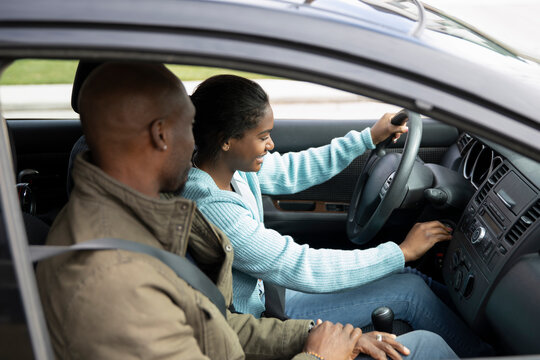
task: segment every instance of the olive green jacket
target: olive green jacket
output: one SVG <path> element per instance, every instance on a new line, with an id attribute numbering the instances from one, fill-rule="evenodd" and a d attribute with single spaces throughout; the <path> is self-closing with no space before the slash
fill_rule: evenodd
<path id="1" fill-rule="evenodd" d="M 228 313 L 226 320 L 211 301 L 180 278 L 167 266 L 151 256 L 119 250 L 77 252 L 61 255 L 42 262 L 37 266 L 37 280 L 56 357 L 60 359 L 261 359 L 311 359 L 310 355 L 301 353 L 311 322 L 307 320 L 256 319 L 250 315 Z M 161 248 L 182 256 L 189 252 L 202 270 L 214 281 L 224 296 L 227 304 L 232 303 L 232 273 L 233 249 L 227 237 L 204 218 L 193 202 L 179 197 L 171 200 L 150 198 L 120 183 L 86 160 L 87 155 L 77 157 L 73 171 L 75 186 L 69 201 L 59 214 L 50 231 L 47 241 L 48 245 L 67 245 L 105 237 L 126 239 Z"/>

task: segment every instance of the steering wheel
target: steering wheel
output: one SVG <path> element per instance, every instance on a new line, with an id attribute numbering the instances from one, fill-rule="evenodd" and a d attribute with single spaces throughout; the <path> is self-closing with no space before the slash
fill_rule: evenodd
<path id="1" fill-rule="evenodd" d="M 395 125 L 401 125 L 408 117 L 408 125 L 409 129 L 402 154 L 392 153 L 386 154 L 386 149 L 391 142 L 392 136 L 377 145 L 376 149 L 372 151 L 357 181 L 349 207 L 347 219 L 347 235 L 352 242 L 361 245 L 368 243 L 381 229 L 390 216 L 393 210 L 399 207 L 405 198 L 407 190 L 407 185 L 420 145 L 422 134 L 422 122 L 419 114 L 403 109 L 392 118 L 391 123 Z"/>

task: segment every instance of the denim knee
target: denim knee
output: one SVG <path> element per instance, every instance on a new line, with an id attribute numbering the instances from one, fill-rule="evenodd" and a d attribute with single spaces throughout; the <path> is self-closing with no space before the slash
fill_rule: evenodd
<path id="1" fill-rule="evenodd" d="M 424 330 L 417 330 L 398 337 L 397 340 L 411 350 L 411 358 L 416 359 L 457 359 L 458 357 L 442 337 L 432 332 Z"/>
<path id="2" fill-rule="evenodd" d="M 409 273 L 399 275 L 403 278 L 401 280 L 405 286 L 415 298 L 424 299 L 433 297 L 433 293 L 422 277 L 415 274 Z"/>
<path id="3" fill-rule="evenodd" d="M 425 330 L 416 330 L 410 333 L 414 334 L 420 338 L 422 343 L 424 343 L 427 345 L 433 346 L 437 346 L 446 345 L 446 343 L 443 338 L 439 335 L 433 332 Z"/>

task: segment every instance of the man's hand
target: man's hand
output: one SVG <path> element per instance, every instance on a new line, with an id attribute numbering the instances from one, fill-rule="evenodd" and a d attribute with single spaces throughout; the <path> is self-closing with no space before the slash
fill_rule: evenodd
<path id="1" fill-rule="evenodd" d="M 416 260 L 426 253 L 436 243 L 442 241 L 450 240 L 452 237 L 451 233 L 452 229 L 447 227 L 438 221 L 430 221 L 432 222 L 416 223 L 407 235 L 404 241 L 399 246 L 403 253 L 404 254 L 405 262 Z"/>
<path id="2" fill-rule="evenodd" d="M 394 142 L 404 133 L 408 132 L 408 128 L 405 124 L 401 126 L 396 126 L 391 124 L 391 120 L 395 113 L 385 113 L 374 125 L 371 129 L 371 135 L 373 143 L 377 144 L 381 142 L 390 136 L 394 134 Z"/>
<path id="3" fill-rule="evenodd" d="M 361 337 L 362 333 L 361 328 L 354 328 L 350 323 L 344 326 L 340 323 L 334 324 L 328 321 L 323 322 L 319 319 L 316 326 L 311 330 L 304 347 L 304 352 L 309 352 L 317 354 L 327 360 L 352 360 L 358 355 L 358 351 L 355 351 L 355 347 Z"/>
<path id="4" fill-rule="evenodd" d="M 396 335 L 382 332 L 368 332 L 370 333 L 363 334 L 358 341 L 355 349 L 360 353 L 368 355 L 377 360 L 385 360 L 389 357 L 394 360 L 402 360 L 400 353 L 404 355 L 410 355 L 410 350 L 395 340 Z M 381 341 L 377 340 L 377 335 L 382 336 Z"/>

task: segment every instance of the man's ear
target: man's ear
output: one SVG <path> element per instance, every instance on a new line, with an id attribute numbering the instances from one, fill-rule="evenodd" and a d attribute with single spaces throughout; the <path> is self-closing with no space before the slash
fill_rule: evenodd
<path id="1" fill-rule="evenodd" d="M 163 151 L 167 151 L 167 138 L 165 132 L 165 119 L 155 119 L 150 125 L 150 130 L 152 142 L 156 149 Z"/>

